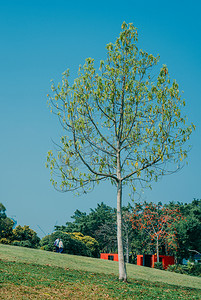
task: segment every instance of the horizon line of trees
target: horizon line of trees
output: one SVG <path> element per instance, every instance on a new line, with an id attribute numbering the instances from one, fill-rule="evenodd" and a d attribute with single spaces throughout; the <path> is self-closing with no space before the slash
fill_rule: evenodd
<path id="1" fill-rule="evenodd" d="M 164 205 L 160 202 L 156 204 L 146 202 L 140 203 L 133 203 L 133 207 L 130 203 L 127 206 L 122 208 L 123 228 L 123 236 L 126 260 L 128 262 L 134 262 L 137 254 L 153 254 L 157 253 L 157 246 L 159 254 L 168 255 L 174 255 L 178 263 L 184 258 L 188 258 L 193 254 L 188 250 L 195 250 L 201 253 L 201 199 L 195 199 L 190 203 L 175 202 L 171 201 Z M 103 203 L 97 204 L 97 208 L 91 209 L 88 214 L 77 209 L 72 217 L 73 221 L 61 226 L 55 226 L 55 231 L 72 232 L 80 232 L 85 235 L 89 235 L 97 240 L 99 244 L 101 252 L 117 252 L 117 244 L 116 233 L 117 229 L 116 218 L 116 209 Z M 141 220 L 140 223 L 141 227 L 136 225 L 134 221 L 134 215 L 138 206 L 138 219 L 144 217 L 149 224 L 147 224 Z M 153 220 L 151 226 L 148 219 L 149 214 Z M 152 233 L 150 227 L 156 226 Z M 148 209 L 150 210 L 147 216 Z"/>
<path id="2" fill-rule="evenodd" d="M 5 206 L 1 203 L 0 204 L 0 243 L 5 244 L 9 244 L 13 245 L 18 246 L 33 248 L 37 248 L 39 245 L 40 239 L 37 235 L 37 233 L 28 226 L 27 225 L 23 226 L 19 225 L 14 228 L 14 221 L 6 215 L 6 210 Z"/>
<path id="3" fill-rule="evenodd" d="M 183 258 L 189 258 L 193 254 L 192 249 L 201 253 L 201 199 L 194 199 L 191 203 L 173 202 L 171 201 L 167 204 L 147 202 L 129 204 L 122 208 L 123 230 L 123 237 L 126 262 L 130 262 L 135 263 L 137 254 L 153 254 L 174 255 L 179 264 Z M 54 239 L 59 236 L 64 242 L 65 253 L 89 256 L 95 257 L 99 257 L 100 252 L 117 253 L 117 242 L 116 235 L 117 231 L 116 214 L 116 208 L 113 208 L 101 202 L 95 209 L 91 209 L 88 214 L 77 209 L 72 217 L 72 221 L 60 226 L 55 226 L 55 232 L 40 239 L 36 232 L 29 228 L 29 226 L 18 226 L 13 230 L 14 223 L 6 214 L 6 208 L 0 202 L 0 243 L 8 244 L 33 248 L 39 248 L 50 251 L 54 250 L 53 245 Z"/>

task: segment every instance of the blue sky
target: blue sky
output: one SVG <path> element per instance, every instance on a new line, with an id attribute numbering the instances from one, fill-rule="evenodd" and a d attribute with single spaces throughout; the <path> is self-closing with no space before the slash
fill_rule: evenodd
<path id="1" fill-rule="evenodd" d="M 201 198 L 201 122 L 200 118 L 201 108 L 200 84 L 201 78 L 201 21 L 200 17 L 201 5 L 199 1 L 184 2 L 180 1 L 103 1 L 37 1 L 0 1 L 0 35 L 1 39 L 0 56 L 0 83 L 1 87 L 0 102 L 0 137 L 1 141 L 0 154 L 1 165 L 0 180 L 0 200 L 6 207 L 8 216 L 15 216 L 19 225 L 28 225 L 37 232 L 40 237 L 44 235 L 40 228 L 46 233 L 52 233 L 55 224 L 63 225 L 70 217 L 77 208 L 83 211 L 88 211 L 102 201 L 111 206 L 116 206 L 116 197 L 115 190 L 108 184 L 100 185 L 90 194 L 78 197 L 70 193 L 63 194 L 54 190 L 49 181 L 50 177 L 49 172 L 45 167 L 47 151 L 52 148 L 52 139 L 57 141 L 62 132 L 57 120 L 49 113 L 46 96 L 50 91 L 50 80 L 60 81 L 63 71 L 70 67 L 72 79 L 76 77 L 79 64 L 83 64 L 86 57 L 92 57 L 97 61 L 105 57 L 105 47 L 107 43 L 114 42 L 120 32 L 122 21 L 131 22 L 138 28 L 139 38 L 139 47 L 155 55 L 160 54 L 160 64 L 167 64 L 172 78 L 177 79 L 187 104 L 185 112 L 188 116 L 190 122 L 194 123 L 197 129 L 193 134 L 191 140 L 192 149 L 189 155 L 187 166 L 179 172 L 171 176 L 165 177 L 153 186 L 152 191 L 144 189 L 143 198 L 149 201 L 161 201 L 165 203 L 169 201 L 191 202 L 193 198 Z M 125 192 L 124 199 L 124 205 L 129 199 Z"/>

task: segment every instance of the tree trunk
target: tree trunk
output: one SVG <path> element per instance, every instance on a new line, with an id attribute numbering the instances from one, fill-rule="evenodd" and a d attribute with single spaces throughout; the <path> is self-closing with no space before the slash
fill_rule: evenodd
<path id="1" fill-rule="evenodd" d="M 159 247 L 158 234 L 157 236 L 157 243 L 156 247 L 157 257 L 157 262 L 159 262 Z"/>
<path id="2" fill-rule="evenodd" d="M 128 231 L 126 228 L 126 262 L 129 263 L 129 242 Z"/>
<path id="3" fill-rule="evenodd" d="M 120 180 L 117 185 L 117 235 L 118 251 L 119 269 L 119 280 L 123 281 L 127 281 L 126 266 L 124 260 L 123 242 L 122 227 L 122 214 L 121 210 L 122 206 L 122 184 L 121 180 Z"/>

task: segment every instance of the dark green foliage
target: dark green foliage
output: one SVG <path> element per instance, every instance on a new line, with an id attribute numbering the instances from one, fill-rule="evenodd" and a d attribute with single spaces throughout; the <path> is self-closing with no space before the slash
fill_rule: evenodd
<path id="1" fill-rule="evenodd" d="M 183 274 L 194 276 L 198 276 L 201 277 L 201 264 L 197 263 L 189 262 L 188 263 L 187 265 L 179 265 L 181 264 L 175 265 L 170 265 L 167 270 L 171 272 L 173 272 Z"/>
<path id="2" fill-rule="evenodd" d="M 21 242 L 17 240 L 14 240 L 12 243 L 13 246 L 21 246 Z"/>
<path id="3" fill-rule="evenodd" d="M 163 270 L 163 266 L 162 262 L 155 262 L 154 264 L 154 268 L 158 269 Z"/>
<path id="4" fill-rule="evenodd" d="M 68 234 L 64 232 L 60 231 L 57 231 L 43 238 L 40 242 L 42 249 L 49 251 L 55 251 L 54 242 L 57 238 L 62 239 L 64 246 L 63 254 L 64 253 L 85 256 L 92 256 L 92 253 L 88 247 L 81 241 L 74 239 Z"/>
<path id="5" fill-rule="evenodd" d="M 98 242 L 102 252 L 117 252 L 116 229 L 116 210 L 102 203 L 95 208 L 91 210 L 89 214 L 76 210 L 72 218 L 74 222 L 67 222 L 65 226 L 56 226 L 57 229 L 68 232 L 78 232 L 94 237 Z M 194 199 L 191 203 L 177 203 L 171 202 L 163 207 L 169 206 L 171 208 L 178 208 L 184 218 L 182 219 L 175 225 L 177 232 L 176 236 L 177 240 L 177 249 L 168 249 L 167 245 L 162 243 L 160 247 L 160 254 L 165 255 L 174 255 L 179 263 L 184 258 L 189 258 L 193 254 L 189 250 L 195 250 L 201 253 L 201 200 Z M 150 241 L 150 237 L 146 234 L 136 229 L 133 229 L 128 219 L 132 209 L 131 205 L 122 208 L 123 220 L 123 236 L 125 241 L 124 244 L 128 246 L 130 258 L 130 263 L 132 254 L 132 262 L 134 262 L 137 254 L 155 254 L 155 244 Z M 127 245 L 126 237 L 128 236 L 129 243 Z M 161 201 L 159 204 L 162 205 Z"/>
<path id="6" fill-rule="evenodd" d="M 55 226 L 56 230 L 68 232 L 80 232 L 85 235 L 89 235 L 97 240 L 100 246 L 101 252 L 117 252 L 117 236 L 116 213 L 116 209 L 106 205 L 102 202 L 101 204 L 97 204 L 97 208 L 91 210 L 89 214 L 76 210 L 73 216 L 72 215 L 73 222 L 67 222 L 65 226 Z M 130 204 L 126 207 L 122 207 L 123 223 L 123 236 L 124 240 L 125 248 L 130 250 L 130 243 L 133 230 L 132 229 L 132 225 L 129 219 L 129 214 L 132 208 Z"/>
<path id="7" fill-rule="evenodd" d="M 6 212 L 5 214 L 6 209 L 4 205 L 1 203 L 0 204 L 0 219 L 5 219 L 6 217 Z"/>
<path id="8" fill-rule="evenodd" d="M 91 210 L 89 214 L 76 210 L 73 216 L 72 215 L 73 222 L 67 222 L 65 226 L 55 226 L 55 229 L 67 232 L 80 232 L 85 235 L 89 235 L 97 240 L 99 244 L 101 249 L 103 249 L 107 246 L 112 248 L 112 245 L 116 250 L 116 210 L 106 205 L 102 201 L 102 203 L 97 205 L 97 208 Z M 106 234 L 104 233 L 104 229 L 108 233 Z"/>
<path id="9" fill-rule="evenodd" d="M 28 247 L 33 248 L 37 248 L 39 245 L 40 238 L 37 236 L 36 232 L 29 228 L 29 226 L 25 226 L 23 227 L 19 225 L 14 229 L 13 228 L 14 223 L 11 219 L 6 216 L 6 209 L 2 203 L 0 203 L 0 243 L 5 244 L 11 244 L 17 246 Z"/>
<path id="10" fill-rule="evenodd" d="M 176 265 L 169 265 L 167 269 L 167 271 L 178 273 L 183 274 L 187 274 L 187 267 L 183 265 L 177 264 L 178 265 L 174 264 Z"/>
<path id="11" fill-rule="evenodd" d="M 201 252 L 201 199 L 197 199 L 193 198 L 195 199 L 190 203 L 179 203 L 170 202 L 169 206 L 172 207 L 178 207 L 184 217 L 184 220 L 180 220 L 180 221 L 177 225 L 177 232 L 178 246 L 177 251 L 173 254 L 178 257 L 177 258 L 178 262 L 181 262 L 183 258 L 189 259 L 188 258 L 193 255 L 191 254 L 193 253 L 188 250 L 195 250 L 199 252 Z"/>
<path id="12" fill-rule="evenodd" d="M 6 215 L 6 210 L 5 206 L 1 203 L 0 204 L 0 243 L 8 244 L 12 238 L 12 230 L 14 222 L 9 218 Z"/>
<path id="13" fill-rule="evenodd" d="M 24 247 L 33 248 L 31 242 L 28 240 L 24 240 L 26 241 L 20 241 L 20 246 Z"/>

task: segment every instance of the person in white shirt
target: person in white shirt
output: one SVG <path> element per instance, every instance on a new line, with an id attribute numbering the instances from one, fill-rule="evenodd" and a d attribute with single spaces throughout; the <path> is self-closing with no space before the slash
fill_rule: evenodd
<path id="1" fill-rule="evenodd" d="M 59 253 L 62 253 L 63 252 L 63 248 L 64 248 L 62 240 L 60 240 L 59 243 Z"/>

